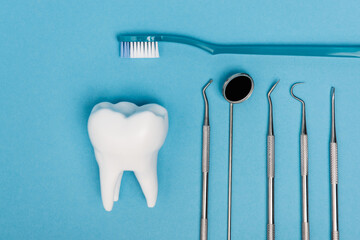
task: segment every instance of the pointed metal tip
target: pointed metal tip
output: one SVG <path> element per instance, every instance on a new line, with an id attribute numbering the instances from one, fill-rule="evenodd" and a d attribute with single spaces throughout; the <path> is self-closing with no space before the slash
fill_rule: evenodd
<path id="1" fill-rule="evenodd" d="M 336 137 L 335 122 L 335 88 L 333 87 L 331 87 L 331 119 L 332 117 L 331 124 L 331 142 L 337 143 Z"/>
<path id="2" fill-rule="evenodd" d="M 290 92 L 292 97 L 302 103 L 302 121 L 301 134 L 307 134 L 306 122 L 305 111 L 305 102 L 301 99 L 295 95 L 293 94 L 293 90 L 296 85 L 304 83 L 302 82 L 296 82 L 298 83 L 294 83 L 291 88 Z"/>
<path id="3" fill-rule="evenodd" d="M 278 80 L 271 88 L 268 93 L 267 96 L 268 96 L 269 106 L 269 119 L 268 132 L 268 136 L 272 136 L 274 135 L 273 122 L 273 117 L 272 106 L 272 102 L 270 96 L 270 95 L 275 88 L 279 82 L 281 80 Z"/>
<path id="4" fill-rule="evenodd" d="M 212 82 L 214 80 L 210 79 L 206 85 L 204 87 L 202 91 L 205 104 L 205 110 L 204 121 L 204 125 L 209 125 L 209 109 L 208 102 L 207 98 L 206 93 L 205 91 Z"/>
<path id="5" fill-rule="evenodd" d="M 211 78 L 205 86 L 204 85 L 203 92 L 205 92 L 205 91 L 208 87 L 213 81 Z"/>
<path id="6" fill-rule="evenodd" d="M 304 101 L 293 94 L 293 90 L 295 86 L 299 84 L 303 84 L 305 82 L 298 82 L 294 83 L 291 87 L 291 88 L 290 92 L 292 97 L 301 102 L 304 104 Z"/>
<path id="7" fill-rule="evenodd" d="M 268 97 L 270 97 L 270 95 L 280 81 L 280 78 L 271 88 L 268 93 Z"/>
<path id="8" fill-rule="evenodd" d="M 294 83 L 291 87 L 292 90 L 296 85 L 303 84 L 305 83 L 303 82 L 298 82 Z"/>

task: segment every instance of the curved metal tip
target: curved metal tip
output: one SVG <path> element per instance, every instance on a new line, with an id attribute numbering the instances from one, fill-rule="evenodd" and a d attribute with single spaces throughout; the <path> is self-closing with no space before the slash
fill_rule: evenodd
<path id="1" fill-rule="evenodd" d="M 306 120 L 305 111 L 306 113 L 305 108 L 305 102 L 301 99 L 293 94 L 293 90 L 296 85 L 304 83 L 302 82 L 298 82 L 293 84 L 290 91 L 293 98 L 294 98 L 302 103 L 302 121 L 301 134 L 307 134 Z"/>
<path id="2" fill-rule="evenodd" d="M 281 80 L 278 80 L 271 88 L 268 93 L 267 95 L 269 104 L 269 117 L 268 134 L 269 136 L 274 135 L 273 124 L 273 119 L 272 102 L 270 96 L 270 95 L 275 88 L 279 82 Z"/>
<path id="3" fill-rule="evenodd" d="M 213 81 L 211 78 L 206 85 L 205 85 L 203 89 L 203 93 L 205 93 L 205 91 L 208 87 Z"/>
<path id="4" fill-rule="evenodd" d="M 205 92 L 208 87 L 213 81 L 211 78 L 209 81 L 204 87 L 202 91 L 205 104 L 205 110 L 204 121 L 204 125 L 209 125 L 209 109 L 207 97 Z"/>
<path id="5" fill-rule="evenodd" d="M 279 79 L 272 87 L 269 91 L 268 93 L 268 97 L 270 97 L 270 95 L 280 81 Z"/>
<path id="6" fill-rule="evenodd" d="M 337 142 L 336 138 L 335 121 L 335 89 L 333 86 L 331 89 L 331 119 L 332 117 L 331 126 L 331 142 Z"/>
<path id="7" fill-rule="evenodd" d="M 296 82 L 298 83 L 294 83 L 291 87 L 291 88 L 290 92 L 292 97 L 299 101 L 304 105 L 305 105 L 305 102 L 301 99 L 293 94 L 293 90 L 295 86 L 299 84 L 303 84 L 305 82 Z"/>

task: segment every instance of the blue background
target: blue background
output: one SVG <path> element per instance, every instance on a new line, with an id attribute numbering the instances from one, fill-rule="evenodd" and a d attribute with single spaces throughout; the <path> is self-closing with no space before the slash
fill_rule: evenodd
<path id="1" fill-rule="evenodd" d="M 160 59 L 119 59 L 116 35 L 122 32 L 158 32 L 184 34 L 217 43 L 360 43 L 360 1 L 258 1 L 214 1 L 168 1 L 8 1 L 1 1 L 0 16 L 0 203 L 0 239 L 199 239 L 201 172 L 201 131 L 204 107 L 201 92 L 203 86 L 211 77 L 215 80 L 208 90 L 211 114 L 211 162 L 209 202 L 209 239 L 225 239 L 227 218 L 228 124 L 229 105 L 221 95 L 222 83 L 234 72 L 247 72 L 254 78 L 255 88 L 251 98 L 234 108 L 233 213 L 233 239 L 266 239 L 266 141 L 268 108 L 266 94 L 270 87 L 277 79 L 282 79 L 273 94 L 276 142 L 275 218 L 277 239 L 300 239 L 300 165 L 299 156 L 300 104 L 289 96 L 289 88 L 293 82 L 306 81 L 294 91 L 307 102 L 309 145 L 309 176 L 310 226 L 312 240 L 330 239 L 329 143 L 330 131 L 330 86 L 336 86 L 337 128 L 339 147 L 339 218 L 341 239 L 348 240 L 360 239 L 360 171 L 359 154 L 360 113 L 359 109 L 360 59 L 224 55 L 213 56 L 193 47 L 169 43 L 160 43 Z M 98 169 L 87 133 L 87 120 L 93 106 L 102 101 L 131 101 L 137 104 L 158 103 L 169 109 L 170 125 L 167 140 L 160 152 L 158 164 L 159 192 L 156 208 L 149 209 L 133 173 L 124 173 L 119 202 L 115 203 L 112 212 L 106 212 L 101 203 Z"/>

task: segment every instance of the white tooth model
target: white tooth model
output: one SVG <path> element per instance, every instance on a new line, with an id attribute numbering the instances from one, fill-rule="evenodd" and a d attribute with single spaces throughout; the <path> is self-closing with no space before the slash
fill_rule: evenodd
<path id="1" fill-rule="evenodd" d="M 158 191 L 157 170 L 157 159 L 158 153 L 165 140 L 168 130 L 168 114 L 166 109 L 159 105 L 155 104 L 148 104 L 139 107 L 131 102 L 120 102 L 116 104 L 112 104 L 107 102 L 103 102 L 96 105 L 91 112 L 88 122 L 88 133 L 95 152 L 95 156 L 99 166 L 101 189 L 101 194 L 104 207 L 106 211 L 111 211 L 113 206 L 113 202 L 118 200 L 121 180 L 124 171 L 134 171 L 146 199 L 148 207 L 154 207 L 156 203 Z"/>

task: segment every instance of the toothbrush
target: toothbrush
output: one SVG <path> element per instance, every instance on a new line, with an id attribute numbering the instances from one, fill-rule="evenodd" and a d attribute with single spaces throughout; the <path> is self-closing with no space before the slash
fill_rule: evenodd
<path id="1" fill-rule="evenodd" d="M 237 45 L 223 44 L 217 44 L 211 43 L 190 37 L 178 35 L 163 35 L 159 34 L 141 35 L 123 35 L 119 34 L 117 38 L 119 42 L 120 54 L 122 58 L 159 58 L 159 51 L 158 42 L 170 42 L 191 45 L 201 49 L 213 55 L 220 54 L 237 54 L 260 55 L 276 55 L 299 56 L 337 57 L 343 57 L 360 58 L 360 45 L 334 45 L 308 44 L 241 44 Z"/>

